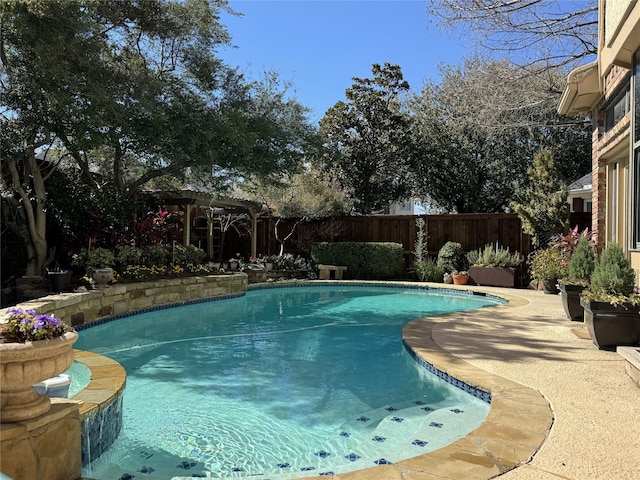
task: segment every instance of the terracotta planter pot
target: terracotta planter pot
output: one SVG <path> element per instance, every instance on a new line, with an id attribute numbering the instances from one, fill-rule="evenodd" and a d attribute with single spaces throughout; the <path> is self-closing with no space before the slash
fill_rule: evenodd
<path id="1" fill-rule="evenodd" d="M 467 284 L 469 280 L 469 277 L 470 276 L 466 275 L 452 274 L 453 284 L 458 285 L 463 285 Z"/>
<path id="2" fill-rule="evenodd" d="M 0 344 L 0 407 L 2 422 L 18 422 L 37 417 L 49 411 L 51 407 L 49 396 L 37 394 L 33 388 L 34 384 L 56 376 L 68 369 L 72 364 L 74 357 L 72 346 L 79 336 L 76 332 L 68 332 L 62 336 L 53 339 L 22 343 L 6 343 Z"/>
<path id="3" fill-rule="evenodd" d="M 593 342 L 599 349 L 606 350 L 614 350 L 618 346 L 632 346 L 640 344 L 640 306 L 630 305 L 612 305 L 606 302 L 586 302 L 581 299 L 581 304 L 584 309 L 584 315 L 587 326 Z"/>

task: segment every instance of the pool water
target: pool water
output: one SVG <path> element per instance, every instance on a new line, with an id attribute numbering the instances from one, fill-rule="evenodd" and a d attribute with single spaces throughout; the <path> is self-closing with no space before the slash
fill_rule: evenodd
<path id="1" fill-rule="evenodd" d="M 64 372 L 66 374 L 70 376 L 70 384 L 68 396 L 70 398 L 74 396 L 87 386 L 90 382 L 91 378 L 91 370 L 85 365 L 79 362 L 74 361 L 68 370 Z"/>
<path id="2" fill-rule="evenodd" d="M 350 471 L 409 458 L 444 446 L 476 428 L 487 415 L 490 405 L 437 378 L 413 360 L 401 342 L 401 329 L 408 321 L 422 316 L 472 309 L 497 303 L 483 296 L 434 293 L 428 290 L 373 287 L 316 286 L 254 290 L 241 297 L 171 308 L 124 318 L 83 330 L 75 348 L 103 354 L 121 363 L 127 372 L 124 406 L 123 430 L 111 449 L 85 469 L 84 475 L 103 480 L 150 474 L 157 478 L 189 477 L 232 478 L 255 476 L 265 479 L 293 478 Z"/>

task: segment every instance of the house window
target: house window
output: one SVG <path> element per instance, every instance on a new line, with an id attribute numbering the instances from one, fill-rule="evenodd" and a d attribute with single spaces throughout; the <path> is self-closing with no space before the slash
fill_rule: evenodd
<path id="1" fill-rule="evenodd" d="M 605 131 L 611 130 L 630 110 L 630 87 L 627 85 L 624 91 L 616 97 L 614 99 L 608 106 L 606 110 Z"/>
<path id="2" fill-rule="evenodd" d="M 631 183 L 632 185 L 632 202 L 631 206 L 632 210 L 632 215 L 633 227 L 631 248 L 636 249 L 640 249 L 640 172 L 640 147 L 636 147 L 634 154 L 634 158 Z"/>
<path id="3" fill-rule="evenodd" d="M 610 168 L 610 178 L 608 183 L 609 193 L 609 209 L 607 217 L 609 220 L 609 240 L 613 242 L 617 242 L 618 201 L 618 163 L 613 163 Z"/>
<path id="4" fill-rule="evenodd" d="M 640 77 L 640 50 L 635 52 L 634 59 L 633 77 L 632 79 L 634 87 L 634 136 L 633 140 L 635 148 L 638 148 L 640 144 Z"/>
<path id="5" fill-rule="evenodd" d="M 632 115 L 633 123 L 633 151 L 630 184 L 631 201 L 630 203 L 631 209 L 631 219 L 632 223 L 631 240 L 630 248 L 635 249 L 640 249 L 640 50 L 634 54 L 633 76 L 632 80 L 634 99 L 634 111 Z"/>

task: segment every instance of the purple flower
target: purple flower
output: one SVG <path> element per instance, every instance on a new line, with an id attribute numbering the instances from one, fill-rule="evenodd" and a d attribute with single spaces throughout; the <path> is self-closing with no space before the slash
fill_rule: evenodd
<path id="1" fill-rule="evenodd" d="M 6 322 L 3 326 L 1 334 L 6 340 L 20 342 L 57 338 L 66 332 L 68 328 L 60 319 L 49 314 L 36 314 L 34 309 L 24 310 L 18 307 L 11 307 L 7 309 Z"/>

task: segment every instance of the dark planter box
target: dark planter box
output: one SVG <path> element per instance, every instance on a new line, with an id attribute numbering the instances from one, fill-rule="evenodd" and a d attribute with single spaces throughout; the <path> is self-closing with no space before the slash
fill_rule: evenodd
<path id="1" fill-rule="evenodd" d="M 560 281 L 559 288 L 564 310 L 569 320 L 584 322 L 584 309 L 580 302 L 580 295 L 585 288 L 584 286 L 576 285 L 566 285 Z"/>
<path id="2" fill-rule="evenodd" d="M 558 283 L 557 278 L 552 278 L 554 279 L 544 279 L 543 282 L 543 292 L 546 294 L 554 294 L 552 295 L 558 294 L 559 290 L 557 283 Z"/>
<path id="3" fill-rule="evenodd" d="M 48 272 L 48 275 L 50 283 L 50 290 L 53 292 L 66 292 L 71 291 L 72 270 L 66 270 L 64 271 L 53 272 Z"/>
<path id="4" fill-rule="evenodd" d="M 505 287 L 514 287 L 518 286 L 520 275 L 520 268 L 490 267 L 470 267 L 469 271 L 469 275 L 474 283 L 478 285 Z"/>
<path id="5" fill-rule="evenodd" d="M 612 305 L 606 302 L 587 302 L 580 300 L 584 310 L 585 321 L 594 344 L 600 349 L 605 350 L 614 350 L 618 346 L 632 346 L 640 344 L 640 306 L 628 305 Z"/>

